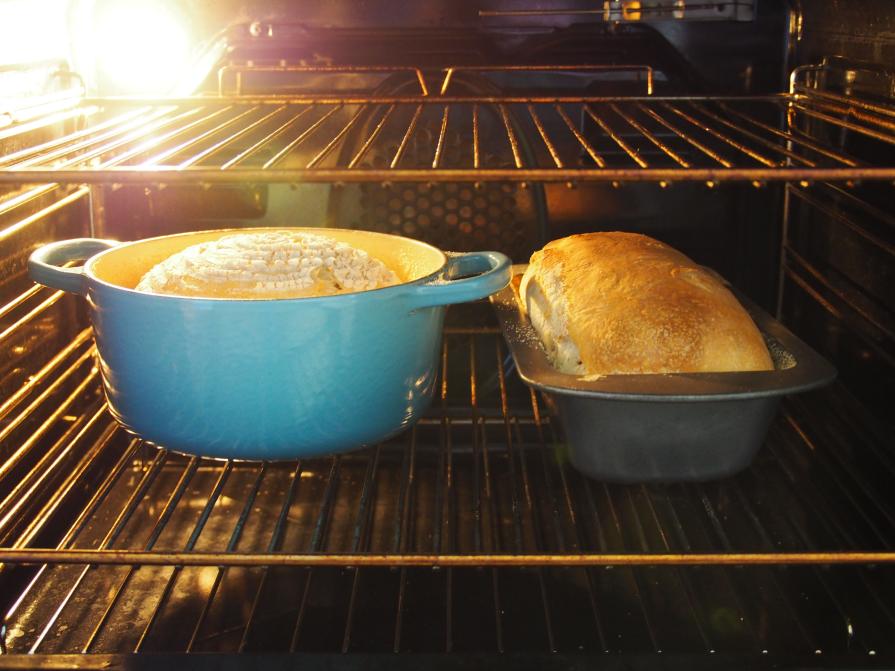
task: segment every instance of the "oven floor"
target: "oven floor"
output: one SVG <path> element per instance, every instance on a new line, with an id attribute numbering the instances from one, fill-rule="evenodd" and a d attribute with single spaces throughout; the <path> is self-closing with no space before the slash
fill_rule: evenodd
<path id="1" fill-rule="evenodd" d="M 12 528 L 35 547 L 139 550 L 166 556 L 162 566 L 55 564 L 15 567 L 0 574 L 0 592 L 7 608 L 5 639 L 10 666 L 63 654 L 92 653 L 79 659 L 118 665 L 121 653 L 307 653 L 308 667 L 340 668 L 329 653 L 419 653 L 440 669 L 445 653 L 541 653 L 545 660 L 627 659 L 634 669 L 639 655 L 665 654 L 665 660 L 744 660 L 770 665 L 786 658 L 874 665 L 892 657 L 895 624 L 895 567 L 888 565 L 573 566 L 488 566 L 489 557 L 525 554 L 571 562 L 582 553 L 882 552 L 892 548 L 895 516 L 890 495 L 894 461 L 884 439 L 840 386 L 785 402 L 752 468 L 720 483 L 635 486 L 603 484 L 585 479 L 566 464 L 562 434 L 545 405 L 516 378 L 499 332 L 487 325 L 448 327 L 443 354 L 446 372 L 431 410 L 416 428 L 384 444 L 340 456 L 293 463 L 229 463 L 191 459 L 143 445 L 117 428 L 103 406 L 95 375 L 56 421 L 72 426 L 58 460 L 40 464 L 46 477 Z M 177 552 L 253 554 L 478 555 L 475 566 L 272 566 L 189 566 L 178 565 Z M 73 472 L 79 475 L 68 490 L 56 485 Z M 61 491 L 63 507 L 48 509 Z M 277 664 L 278 656 L 250 658 Z M 13 537 L 3 547 L 24 546 Z"/>

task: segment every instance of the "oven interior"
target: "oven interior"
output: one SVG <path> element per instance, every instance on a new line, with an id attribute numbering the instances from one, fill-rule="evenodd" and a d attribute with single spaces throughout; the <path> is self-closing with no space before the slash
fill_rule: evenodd
<path id="1" fill-rule="evenodd" d="M 595 3 L 420 3 L 397 14 L 389 3 L 305 3 L 301 10 L 280 2 L 247 17 L 239 3 L 196 3 L 213 59 L 188 96 L 109 95 L 103 84 L 56 61 L 0 67 L 0 83 L 32 82 L 0 108 L 0 643 L 2 668 L 64 665 L 134 668 L 305 665 L 309 668 L 531 666 L 540 668 L 775 667 L 883 667 L 895 661 L 895 498 L 891 399 L 895 393 L 895 280 L 893 15 L 886 2 L 608 1 Z M 90 236 L 127 240 L 197 229 L 288 225 L 361 228 L 417 237 L 449 250 L 497 249 L 520 263 L 550 239 L 588 230 L 632 230 L 655 236 L 715 269 L 836 365 L 839 378 L 827 389 L 786 399 L 752 468 L 722 482 L 620 486 L 588 480 L 568 465 L 561 426 L 544 400 L 519 381 L 488 303 L 451 307 L 445 327 L 437 396 L 423 420 L 399 437 L 346 454 L 291 463 L 201 460 L 151 447 L 118 427 L 105 404 L 86 307 L 80 299 L 32 284 L 25 271 L 28 254 L 47 241 Z"/>

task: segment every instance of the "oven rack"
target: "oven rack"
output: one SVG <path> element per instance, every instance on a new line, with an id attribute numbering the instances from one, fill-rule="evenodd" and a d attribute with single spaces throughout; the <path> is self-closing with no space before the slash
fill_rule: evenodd
<path id="1" fill-rule="evenodd" d="M 408 95 L 379 95 L 364 93 L 217 96 L 185 99 L 82 99 L 73 107 L 0 129 L 0 143 L 25 138 L 61 122 L 69 125 L 68 133 L 5 153 L 0 159 L 0 183 L 155 183 L 162 184 L 248 182 L 532 182 L 658 182 L 664 186 L 681 181 L 717 183 L 743 180 L 760 186 L 773 181 L 804 182 L 824 181 L 895 180 L 895 164 L 866 162 L 867 145 L 882 145 L 876 156 L 890 156 L 895 140 L 895 106 L 800 86 L 790 94 L 756 97 L 594 97 L 578 95 L 455 95 L 447 87 L 454 69 L 447 69 L 441 95 L 427 89 L 420 71 L 415 70 L 421 92 Z"/>
<path id="2" fill-rule="evenodd" d="M 455 327 L 446 331 L 439 398 L 419 425 L 399 438 L 360 452 L 290 464 L 225 462 L 184 457 L 146 445 L 117 428 L 103 402 L 89 329 L 82 332 L 2 407 L 2 439 L 21 446 L 6 461 L 1 474 L 9 491 L 0 503 L 0 562 L 33 562 L 164 565 L 430 566 L 851 564 L 895 562 L 895 512 L 879 492 L 894 470 L 879 438 L 860 426 L 859 415 L 842 415 L 836 426 L 817 429 L 799 397 L 787 400 L 756 465 L 744 475 L 719 484 L 634 486 L 602 485 L 585 479 L 564 463 L 561 434 L 543 404 L 507 367 L 507 351 L 496 327 Z M 253 500 L 269 486 L 264 512 L 279 511 L 275 524 L 260 531 L 270 541 L 250 546 L 206 547 L 194 537 L 188 545 L 122 543 L 117 537 L 144 505 L 152 504 L 161 540 L 194 524 L 197 536 L 211 523 L 238 542 Z M 59 547 L 35 547 L 35 540 L 69 497 L 76 497 L 86 473 L 98 479 Z M 871 456 L 866 464 L 848 465 L 833 447 L 840 435 L 855 435 Z M 48 454 L 29 466 L 35 441 L 55 430 L 66 429 Z M 118 520 L 114 539 L 93 538 L 87 526 L 97 518 Z M 803 528 L 762 507 L 763 500 L 788 502 L 790 516 L 807 522 Z M 203 487 L 199 502 L 186 494 L 198 481 Z M 853 409 L 845 397 L 827 403 Z M 837 496 L 850 502 L 848 506 L 830 507 Z M 242 496 L 229 490 L 241 481 Z M 41 305 L 53 304 L 52 293 Z"/>
<path id="3" fill-rule="evenodd" d="M 5 461 L 1 481 L 8 493 L 0 503 L 0 582 L 20 575 L 7 617 L 7 630 L 30 633 L 7 644 L 16 652 L 53 650 L 73 613 L 102 593 L 85 652 L 134 628 L 121 619 L 137 594 L 148 601 L 139 609 L 140 649 L 164 630 L 171 636 L 170 609 L 187 594 L 200 617 L 189 646 L 202 646 L 202 625 L 214 603 L 226 575 L 261 571 L 246 596 L 250 613 L 271 613 L 264 602 L 286 574 L 289 584 L 339 574 L 357 591 L 357 576 L 391 575 L 400 628 L 401 598 L 423 579 L 443 582 L 435 568 L 498 590 L 525 574 L 549 623 L 555 578 L 571 570 L 598 611 L 607 587 L 600 571 L 613 566 L 620 580 L 633 582 L 647 628 L 662 620 L 648 596 L 656 579 L 682 600 L 676 605 L 699 625 L 711 618 L 707 585 L 746 613 L 757 596 L 797 629 L 809 602 L 826 627 L 851 626 L 868 651 L 884 648 L 871 623 L 895 623 L 892 609 L 895 512 L 881 493 L 895 472 L 882 439 L 861 421 L 860 408 L 840 387 L 809 402 L 788 400 L 754 466 L 739 477 L 713 484 L 628 486 L 593 483 L 573 471 L 562 457 L 562 436 L 543 404 L 513 373 L 497 328 L 456 326 L 446 329 L 438 397 L 422 422 L 401 437 L 359 452 L 292 463 L 242 463 L 195 459 L 150 447 L 119 429 L 104 406 L 89 329 L 83 331 L 3 406 L 4 440 L 21 447 Z M 840 453 L 840 435 L 862 445 L 864 460 L 850 464 Z M 513 595 L 494 591 L 495 607 L 512 602 Z M 200 571 L 212 572 L 199 589 L 192 583 Z M 33 454 L 36 445 L 55 435 L 45 452 Z M 355 601 L 362 603 L 363 588 L 349 603 L 348 623 Z M 244 631 L 259 635 L 250 615 Z"/>

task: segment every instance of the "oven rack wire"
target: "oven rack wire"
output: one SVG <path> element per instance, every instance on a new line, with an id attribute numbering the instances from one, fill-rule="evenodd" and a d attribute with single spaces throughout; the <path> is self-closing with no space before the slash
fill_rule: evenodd
<path id="1" fill-rule="evenodd" d="M 768 182 L 895 180 L 895 165 L 871 163 L 854 153 L 850 146 L 883 145 L 877 156 L 888 156 L 895 139 L 895 106 L 817 88 L 804 83 L 820 66 L 795 71 L 790 93 L 748 97 L 653 95 L 654 70 L 646 66 L 523 66 L 446 68 L 433 83 L 420 68 L 249 66 L 230 65 L 220 69 L 220 95 L 180 99 L 94 98 L 73 99 L 70 107 L 0 128 L 0 144 L 67 121 L 70 129 L 59 136 L 11 151 L 0 157 L 0 183 L 65 183 L 378 182 L 607 182 L 611 183 L 701 181 L 711 186 L 727 181 L 746 181 L 761 186 Z M 607 70 L 633 77 L 645 84 L 647 96 L 607 96 L 507 93 L 498 95 L 471 95 L 463 91 L 462 77 L 492 72 L 507 73 L 537 70 L 585 72 Z M 269 72 L 298 76 L 381 75 L 403 77 L 411 93 L 340 91 L 258 95 L 244 92 L 243 75 Z"/>
<path id="2" fill-rule="evenodd" d="M 715 484 L 629 486 L 592 483 L 573 471 L 562 458 L 562 437 L 543 405 L 513 374 L 496 327 L 453 327 L 446 329 L 439 391 L 430 413 L 406 435 L 360 452 L 293 463 L 244 463 L 196 459 L 159 450 L 125 434 L 108 414 L 98 382 L 89 328 L 82 331 L 3 407 L 4 437 L 24 435 L 0 475 L 15 490 L 0 502 L 0 580 L 10 580 L 10 569 L 29 572 L 5 618 L 12 627 L 24 617 L 36 630 L 26 638 L 32 653 L 45 651 L 50 638 L 64 635 L 66 614 L 78 609 L 102 575 L 104 599 L 83 652 L 96 651 L 95 643 L 121 627 L 121 611 L 139 593 L 152 602 L 139 613 L 144 630 L 134 650 L 140 651 L 165 625 L 168 609 L 197 571 L 212 571 L 215 576 L 187 652 L 202 644 L 199 632 L 226 574 L 246 570 L 261 572 L 261 580 L 249 595 L 252 613 L 262 613 L 278 571 L 347 571 L 356 577 L 390 570 L 399 598 L 419 570 L 462 571 L 584 571 L 587 597 L 599 604 L 599 568 L 631 571 L 639 590 L 650 590 L 651 570 L 671 571 L 697 622 L 705 618 L 700 570 L 722 571 L 725 597 L 750 603 L 736 572 L 767 570 L 761 581 L 762 601 L 773 600 L 795 614 L 804 610 L 780 570 L 807 572 L 810 587 L 803 597 L 828 606 L 863 636 L 867 620 L 895 624 L 889 605 L 895 512 L 879 489 L 895 472 L 879 436 L 874 435 L 841 387 L 813 403 L 789 399 L 755 465 L 744 475 Z M 863 445 L 869 460 L 854 465 L 842 458 L 836 436 L 844 432 Z M 845 598 L 835 571 L 851 571 L 854 579 Z M 57 436 L 40 455 L 31 454 L 38 439 Z M 35 545 L 55 533 L 55 548 Z M 554 598 L 543 592 L 546 617 Z"/>
<path id="3" fill-rule="evenodd" d="M 888 442 L 860 402 L 838 383 L 831 391 L 788 400 L 753 468 L 720 484 L 635 487 L 590 483 L 568 467 L 562 456 L 562 436 L 539 396 L 530 394 L 510 369 L 500 335 L 494 327 L 452 326 L 446 331 L 439 394 L 429 414 L 405 436 L 362 452 L 300 463 L 258 464 L 196 460 L 146 446 L 117 427 L 104 404 L 91 337 L 71 297 L 31 284 L 14 297 L 10 286 L 25 286 L 22 265 L 13 271 L 0 314 L 0 347 L 11 355 L 0 382 L 33 353 L 39 361 L 0 404 L 0 593 L 11 605 L 0 628 L 0 648 L 10 665 L 52 664 L 66 651 L 90 653 L 91 663 L 121 663 L 105 652 L 300 650 L 315 646 L 314 599 L 337 583 L 345 594 L 343 615 L 326 650 L 356 651 L 457 650 L 480 644 L 495 650 L 628 650 L 668 653 L 669 645 L 707 653 L 750 650 L 766 661 L 768 651 L 794 649 L 832 664 L 836 653 L 861 654 L 868 665 L 886 660 L 895 591 L 895 509 L 887 494 L 895 469 Z M 43 230 L 61 234 L 59 215 L 90 205 L 84 170 L 132 169 L 133 180 L 169 182 L 177 159 L 199 158 L 217 174 L 241 171 L 241 162 L 226 168 L 219 152 L 247 149 L 270 132 L 262 124 L 246 130 L 248 116 L 222 129 L 181 120 L 160 127 L 178 114 L 199 114 L 200 101 L 109 101 L 78 100 L 0 129 L 0 142 L 87 115 L 102 120 L 76 129 L 9 166 L 60 151 L 53 161 L 71 161 L 72 180 L 59 178 L 2 202 L 0 244 L 20 251 L 40 241 Z M 505 97 L 477 103 L 448 103 L 447 128 L 442 130 L 444 100 L 427 112 L 435 132 L 416 139 L 448 161 L 450 143 L 470 139 L 454 131 L 459 109 L 491 110 L 512 171 L 513 150 L 499 110 L 504 103 L 524 161 L 526 141 L 541 137 L 534 125 L 523 135 L 526 102 L 512 103 Z M 849 188 L 847 184 L 787 183 L 790 204 L 820 211 L 845 198 L 860 217 L 836 210 L 835 219 L 885 255 L 894 253 L 887 241 L 864 229 L 863 218 L 882 216 Z M 790 96 L 732 101 L 696 100 L 752 114 L 763 106 L 780 115 L 795 95 L 808 108 L 835 117 L 824 105 L 849 106 L 839 121 L 871 127 L 856 114 L 895 119 L 887 106 L 797 85 Z M 892 330 L 868 317 L 850 293 L 828 284 L 811 260 L 785 244 L 783 270 L 791 284 L 829 313 L 853 312 L 891 342 Z M 815 117 L 812 127 L 766 124 L 835 155 L 807 154 L 834 163 L 852 129 Z M 270 603 L 274 593 L 300 585 L 283 641 L 272 647 L 265 633 L 285 615 Z M 183 586 L 205 570 L 214 580 L 191 594 L 198 617 L 178 639 Z M 314 106 L 313 101 L 233 97 L 212 103 L 208 113 L 233 105 L 235 115 L 263 105 Z M 611 167 L 631 156 L 594 121 L 584 138 L 604 150 Z M 98 603 L 77 650 L 64 637 L 83 603 Z M 743 629 L 729 641 L 714 618 L 724 608 L 742 614 Z M 371 136 L 359 133 L 350 152 L 335 144 L 326 158 L 345 168 Z M 244 621 L 228 626 L 208 625 L 220 607 L 247 606 Z M 594 616 L 572 624 L 560 617 L 567 598 Z M 258 578 L 234 596 L 228 583 L 243 570 Z M 682 118 L 649 96 L 642 101 L 664 119 Z M 795 153 L 808 149 L 773 133 L 762 137 Z M 694 138 L 716 151 L 731 148 L 709 133 Z M 412 116 L 425 96 L 393 102 Z M 176 149 L 147 173 L 140 160 Z M 615 580 L 634 601 L 613 602 Z M 633 151 L 640 146 L 625 131 L 616 135 Z M 317 168 L 289 167 L 295 181 Z M 127 611 L 136 593 L 147 600 L 137 611 Z M 144 115 L 155 113 L 160 126 L 148 130 Z M 818 140 L 835 127 L 839 144 Z M 334 136 L 328 132 L 308 154 L 328 145 Z M 371 621 L 388 633 L 370 639 Z M 471 635 L 463 620 L 479 625 L 492 623 Z M 672 134 L 652 133 L 671 148 Z M 590 119 L 582 100 L 570 103 Z M 893 130 L 884 124 L 874 128 L 884 137 Z M 439 175 L 447 164 L 421 169 Z M 392 610 L 381 612 L 383 593 Z"/>
<path id="4" fill-rule="evenodd" d="M 0 408 L 2 439 L 26 436 L 1 467 L 6 493 L 0 504 L 0 562 L 23 563 L 215 566 L 446 566 L 868 564 L 895 562 L 891 530 L 895 516 L 866 465 L 850 466 L 834 453 L 834 439 L 812 426 L 799 399 L 789 399 L 758 464 L 749 474 L 718 485 L 620 486 L 591 483 L 564 463 L 561 436 L 541 400 L 504 369 L 507 351 L 494 327 L 448 329 L 445 338 L 440 396 L 427 416 L 403 437 L 361 452 L 291 464 L 224 462 L 185 457 L 159 450 L 125 434 L 111 418 L 102 397 L 89 329 L 80 334 Z M 269 481 L 281 489 L 267 508 L 280 511 L 267 544 L 213 549 L 197 542 L 210 518 L 236 543 L 259 489 Z M 186 544 L 122 544 L 118 537 L 142 507 L 152 503 L 157 513 L 155 539 L 193 524 Z M 35 541 L 91 472 L 96 479 L 92 493 L 56 547 L 35 547 Z M 773 510 L 761 510 L 763 499 L 787 500 L 799 518 L 812 521 L 808 528 L 780 527 Z M 606 509 L 637 511 L 623 528 L 640 528 L 639 537 L 608 539 Z M 873 467 L 889 474 L 893 469 L 877 439 L 868 434 L 862 440 L 880 462 Z M 90 540 L 89 527 L 97 517 L 116 520 L 107 537 Z M 34 444 L 64 426 L 59 439 L 35 463 Z M 803 460 L 816 457 L 824 480 L 807 483 Z M 742 507 L 741 518 L 729 527 L 722 521 L 732 514 L 717 502 Z M 197 479 L 210 487 L 201 500 L 186 495 Z M 852 508 L 830 509 L 834 493 L 851 502 Z M 305 542 L 283 542 L 287 526 L 292 526 Z M 240 498 L 226 488 L 234 478 L 247 487 Z M 712 529 L 700 547 L 686 538 L 698 528 L 697 536 Z M 799 493 L 783 494 L 788 482 L 801 482 Z M 163 472 L 177 481 L 175 489 L 165 490 Z M 855 419 L 843 417 L 844 430 L 855 433 Z"/>

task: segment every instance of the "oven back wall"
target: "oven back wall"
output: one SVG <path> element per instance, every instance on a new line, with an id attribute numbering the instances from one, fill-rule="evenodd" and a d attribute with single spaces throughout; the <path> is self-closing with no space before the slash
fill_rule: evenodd
<path id="1" fill-rule="evenodd" d="M 895 285 L 895 220 L 892 208 L 895 186 L 883 182 L 843 186 L 830 184 L 788 185 L 788 220 L 784 242 L 782 313 L 789 326 L 838 366 L 840 382 L 848 397 L 840 405 L 857 398 L 860 402 L 847 406 L 858 421 L 876 428 L 890 446 L 894 428 L 890 400 L 895 391 L 895 304 L 891 288 Z M 841 0 L 837 2 L 801 0 L 802 29 L 796 50 L 799 64 L 806 65 L 827 61 L 837 66 L 819 80 L 821 85 L 838 94 L 857 93 L 871 99 L 890 100 L 895 90 L 895 12 L 889 0 Z M 862 160 L 892 160 L 893 146 L 871 142 L 857 133 L 832 133 L 820 123 L 803 129 Z"/>
<path id="2" fill-rule="evenodd" d="M 895 12 L 890 0 L 798 0 L 797 5 L 801 5 L 802 19 L 802 32 L 797 51 L 800 63 L 816 63 L 828 56 L 841 56 L 888 66 L 895 65 Z"/>

